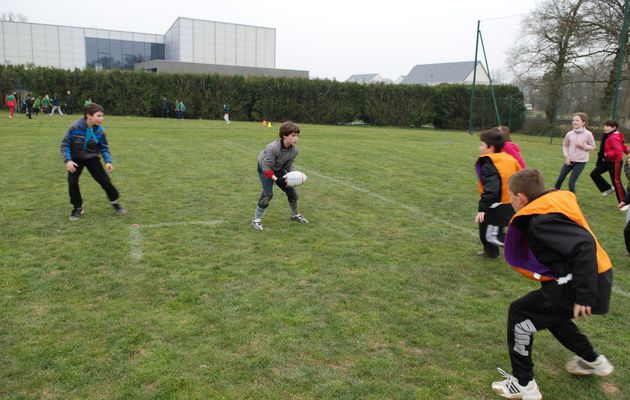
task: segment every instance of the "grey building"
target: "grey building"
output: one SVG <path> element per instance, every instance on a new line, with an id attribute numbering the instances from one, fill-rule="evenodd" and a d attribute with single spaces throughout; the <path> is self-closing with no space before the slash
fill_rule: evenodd
<path id="1" fill-rule="evenodd" d="M 354 82 L 363 84 L 376 83 L 380 83 L 385 81 L 385 79 L 380 75 L 376 73 L 371 73 L 373 74 L 355 74 L 351 75 L 347 80 L 346 78 L 346 82 Z"/>
<path id="2" fill-rule="evenodd" d="M 135 69 L 136 64 L 159 60 L 168 61 L 171 66 L 177 63 L 183 63 L 177 68 L 178 72 L 205 72 L 211 68 L 200 68 L 199 65 L 214 66 L 213 72 L 229 71 L 232 75 L 245 71 L 250 75 L 297 76 L 308 76 L 308 71 L 277 70 L 275 75 L 268 72 L 276 68 L 276 29 L 272 28 L 202 20 L 179 17 L 164 35 L 156 34 L 19 22 L 0 21 L 0 62 L 7 64 L 32 64 L 40 66 L 68 69 L 92 67 L 96 69 Z M 157 67 L 153 66 L 145 69 L 157 71 Z"/>
<path id="3" fill-rule="evenodd" d="M 442 83 L 472 83 L 475 66 L 475 61 L 469 61 L 465 62 L 456 62 L 418 65 L 414 66 L 401 82 L 401 84 L 419 84 L 434 85 Z M 477 62 L 476 67 L 477 72 L 476 79 L 476 83 L 483 84 L 488 84 L 490 80 L 488 74 L 481 62 Z"/>

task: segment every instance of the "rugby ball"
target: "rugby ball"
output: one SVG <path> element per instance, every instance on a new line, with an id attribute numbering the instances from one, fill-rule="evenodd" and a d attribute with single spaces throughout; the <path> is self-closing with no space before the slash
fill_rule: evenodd
<path id="1" fill-rule="evenodd" d="M 288 185 L 293 187 L 301 185 L 306 182 L 307 178 L 307 176 L 301 172 L 297 171 L 291 171 L 286 174 L 283 178 L 285 178 Z"/>

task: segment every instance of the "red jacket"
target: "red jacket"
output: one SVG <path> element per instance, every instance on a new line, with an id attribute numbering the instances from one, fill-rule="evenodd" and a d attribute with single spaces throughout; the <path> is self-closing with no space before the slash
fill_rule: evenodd
<path id="1" fill-rule="evenodd" d="M 629 150 L 627 146 L 624 143 L 624 138 L 621 132 L 616 131 L 611 133 L 608 137 L 605 142 L 605 160 L 608 162 L 617 162 L 623 159 L 624 154 L 628 154 Z"/>

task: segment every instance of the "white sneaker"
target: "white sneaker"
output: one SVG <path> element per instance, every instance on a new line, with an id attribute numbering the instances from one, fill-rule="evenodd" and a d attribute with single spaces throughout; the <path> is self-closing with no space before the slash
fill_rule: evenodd
<path id="1" fill-rule="evenodd" d="M 500 368 L 496 368 L 506 380 L 493 382 L 491 386 L 495 393 L 505 398 L 512 399 L 535 400 L 542 400 L 542 395 L 536 383 L 533 379 L 525 386 L 520 385 L 517 378 L 507 373 Z"/>
<path id="2" fill-rule="evenodd" d="M 253 229 L 258 231 L 262 231 L 263 229 L 262 221 L 260 220 L 252 220 L 251 225 Z"/>
<path id="3" fill-rule="evenodd" d="M 573 375 L 589 375 L 606 376 L 611 374 L 615 369 L 605 356 L 601 355 L 593 362 L 589 362 L 576 355 L 566 363 L 566 370 Z"/>
<path id="4" fill-rule="evenodd" d="M 615 191 L 613 187 L 612 187 L 607 190 L 603 192 L 602 191 L 602 196 L 607 196 L 611 194 Z"/>
<path id="5" fill-rule="evenodd" d="M 293 215 L 291 216 L 291 220 L 296 222 L 304 224 L 308 224 L 309 223 L 307 219 L 301 214 L 296 214 L 298 215 Z"/>

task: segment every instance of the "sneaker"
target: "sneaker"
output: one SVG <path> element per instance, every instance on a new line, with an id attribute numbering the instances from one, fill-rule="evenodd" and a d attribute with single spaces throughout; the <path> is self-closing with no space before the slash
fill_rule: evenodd
<path id="1" fill-rule="evenodd" d="M 309 223 L 307 219 L 300 214 L 296 214 L 298 215 L 293 215 L 291 216 L 291 220 L 296 222 L 304 224 L 308 224 Z"/>
<path id="2" fill-rule="evenodd" d="M 497 254 L 495 255 L 488 253 L 484 250 L 477 252 L 477 256 L 493 259 L 495 259 L 499 257 L 499 255 Z"/>
<path id="3" fill-rule="evenodd" d="M 114 208 L 117 215 L 125 215 L 127 212 L 127 210 L 122 207 L 119 203 L 112 203 L 113 208 Z"/>
<path id="4" fill-rule="evenodd" d="M 252 220 L 251 225 L 254 230 L 261 231 L 264 229 L 261 220 Z"/>
<path id="5" fill-rule="evenodd" d="M 81 207 L 79 208 L 75 208 L 73 209 L 69 218 L 71 221 L 75 221 L 79 219 L 82 214 L 84 213 L 84 209 Z"/>
<path id="6" fill-rule="evenodd" d="M 576 355 L 566 363 L 566 370 L 573 375 L 589 375 L 606 376 L 611 374 L 614 370 L 614 368 L 604 355 L 599 355 L 595 361 L 589 362 Z"/>
<path id="7" fill-rule="evenodd" d="M 607 190 L 603 192 L 602 191 L 602 196 L 608 196 L 613 193 L 615 192 L 613 191 L 615 191 L 613 187 L 612 187 Z"/>
<path id="8" fill-rule="evenodd" d="M 517 378 L 507 373 L 500 368 L 496 368 L 506 380 L 493 382 L 491 386 L 495 393 L 505 398 L 512 399 L 535 400 L 542 400 L 542 395 L 536 383 L 533 379 L 525 386 L 520 385 Z"/>

